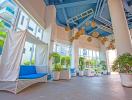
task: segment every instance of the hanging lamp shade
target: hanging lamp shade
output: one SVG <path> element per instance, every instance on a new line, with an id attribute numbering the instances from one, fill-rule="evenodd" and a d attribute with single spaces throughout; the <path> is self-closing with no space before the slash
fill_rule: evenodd
<path id="1" fill-rule="evenodd" d="M 82 35 L 78 32 L 77 31 L 75 35 L 78 36 Z"/>
<path id="2" fill-rule="evenodd" d="M 105 42 L 109 40 L 107 37 L 104 37 L 103 39 Z"/>
<path id="3" fill-rule="evenodd" d="M 97 32 L 93 32 L 92 35 L 93 37 L 98 38 L 99 37 L 99 33 Z"/>
<path id="4" fill-rule="evenodd" d="M 72 42 L 74 42 L 72 41 L 76 38 L 72 37 L 71 37 L 69 41 Z"/>
<path id="5" fill-rule="evenodd" d="M 83 27 L 80 31 L 79 29 L 79 34 L 82 35 L 84 35 L 85 31 L 85 29 Z"/>
<path id="6" fill-rule="evenodd" d="M 110 43 L 108 47 L 107 48 L 108 50 L 113 49 L 115 49 L 115 45 L 114 47 L 113 43 Z"/>
<path id="7" fill-rule="evenodd" d="M 70 26 L 66 26 L 65 29 L 65 31 L 70 31 L 70 29 L 71 31 Z"/>
<path id="8" fill-rule="evenodd" d="M 98 39 L 100 42 L 102 39 L 102 37 L 99 36 Z"/>
<path id="9" fill-rule="evenodd" d="M 86 21 L 85 26 L 89 26 L 89 22 L 87 22 Z"/>
<path id="10" fill-rule="evenodd" d="M 82 29 L 78 31 L 79 36 L 80 35 L 84 35 L 85 31 L 83 28 Z"/>
<path id="11" fill-rule="evenodd" d="M 107 42 L 105 41 L 108 41 L 108 38 L 106 37 L 98 37 L 98 39 L 103 45 Z"/>
<path id="12" fill-rule="evenodd" d="M 112 39 L 111 42 L 114 43 L 115 43 L 115 39 Z"/>
<path id="13" fill-rule="evenodd" d="M 102 40 L 101 39 L 101 43 L 104 45 L 106 43 Z"/>
<path id="14" fill-rule="evenodd" d="M 79 35 L 75 35 L 75 37 L 73 38 L 77 39 L 81 36 Z"/>
<path id="15" fill-rule="evenodd" d="M 91 22 L 91 27 L 95 28 L 96 26 L 96 22 L 94 21 Z"/>
<path id="16" fill-rule="evenodd" d="M 87 40 L 89 42 L 93 41 L 92 40 L 92 37 L 88 37 Z"/>
<path id="17" fill-rule="evenodd" d="M 106 37 L 102 37 L 102 41 L 105 43 L 107 40 L 108 42 L 108 38 Z"/>

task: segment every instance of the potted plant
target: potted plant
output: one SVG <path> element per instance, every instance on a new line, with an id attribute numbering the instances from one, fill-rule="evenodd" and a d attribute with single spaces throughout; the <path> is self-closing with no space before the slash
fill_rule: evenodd
<path id="1" fill-rule="evenodd" d="M 62 67 L 60 63 L 60 55 L 58 53 L 54 52 L 49 56 L 49 59 L 52 59 L 52 65 L 53 69 L 52 67 L 53 75 L 53 80 L 59 80 L 60 78 L 60 72 L 62 69 Z"/>
<path id="2" fill-rule="evenodd" d="M 128 87 L 132 87 L 132 54 L 128 53 L 123 53 L 125 54 L 120 55 L 114 62 L 112 66 L 112 70 L 115 71 L 119 72 L 120 73 L 121 81 L 122 85 Z"/>
<path id="3" fill-rule="evenodd" d="M 93 68 L 96 76 L 101 76 L 102 68 L 97 66 L 98 67 L 95 67 Z"/>
<path id="4" fill-rule="evenodd" d="M 106 62 L 104 61 L 100 61 L 99 66 L 100 67 L 102 68 L 102 73 L 105 75 L 107 75 L 108 72 Z"/>
<path id="5" fill-rule="evenodd" d="M 94 76 L 95 75 L 95 71 L 94 68 L 96 65 L 96 60 L 92 59 L 91 59 L 87 61 L 86 61 L 88 65 L 88 69 L 87 67 L 85 71 L 86 75 L 87 76 Z"/>
<path id="6" fill-rule="evenodd" d="M 62 69 L 62 65 L 59 63 L 57 64 L 55 64 L 53 70 L 53 80 L 59 80 L 60 78 L 60 73 Z"/>
<path id="7" fill-rule="evenodd" d="M 70 67 L 71 61 L 70 56 L 63 56 L 61 59 L 61 65 L 63 65 L 64 66 L 62 72 L 61 70 L 60 79 L 71 79 Z"/>
<path id="8" fill-rule="evenodd" d="M 85 63 L 85 58 L 81 57 L 79 59 L 79 76 L 84 76 Z"/>

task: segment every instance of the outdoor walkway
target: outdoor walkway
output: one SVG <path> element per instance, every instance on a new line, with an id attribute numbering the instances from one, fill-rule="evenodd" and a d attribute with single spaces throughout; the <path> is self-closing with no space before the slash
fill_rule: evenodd
<path id="1" fill-rule="evenodd" d="M 44 83 L 36 84 L 26 89 L 20 93 L 16 95 L 8 92 L 4 92 L 0 91 L 0 100 L 132 100 L 132 88 L 126 88 L 121 86 L 119 76 L 117 75 L 110 75 L 112 76 L 94 77 L 75 77 L 71 79 L 73 80 L 67 81 L 55 81 L 43 84 Z"/>

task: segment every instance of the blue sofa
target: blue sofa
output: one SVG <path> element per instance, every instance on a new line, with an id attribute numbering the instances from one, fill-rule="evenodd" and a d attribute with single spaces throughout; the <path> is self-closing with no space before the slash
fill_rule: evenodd
<path id="1" fill-rule="evenodd" d="M 21 67 L 20 65 L 19 79 L 35 79 L 43 77 L 44 76 L 48 74 L 46 73 L 37 73 L 36 68 L 35 66 L 28 66 L 22 65 Z"/>

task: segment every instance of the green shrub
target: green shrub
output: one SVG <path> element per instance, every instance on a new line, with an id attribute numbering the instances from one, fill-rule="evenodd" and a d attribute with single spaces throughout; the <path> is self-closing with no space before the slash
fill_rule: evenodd
<path id="1" fill-rule="evenodd" d="M 123 54 L 116 58 L 116 59 L 113 64 L 112 69 L 114 71 L 116 71 L 120 73 L 132 73 L 132 55 L 129 53 L 125 53 Z"/>
<path id="2" fill-rule="evenodd" d="M 100 61 L 98 66 L 102 68 L 102 70 L 107 70 L 107 66 L 105 61 Z"/>
<path id="3" fill-rule="evenodd" d="M 83 57 L 79 57 L 79 70 L 82 71 L 85 69 L 85 58 Z"/>
<path id="4" fill-rule="evenodd" d="M 49 59 L 53 58 L 53 64 L 61 63 L 60 62 L 60 58 L 61 58 L 60 54 L 59 54 L 55 52 L 53 53 L 49 56 Z"/>
<path id="5" fill-rule="evenodd" d="M 66 56 L 65 59 L 66 65 L 66 67 L 68 70 L 71 64 L 71 60 L 70 56 Z"/>
<path id="6" fill-rule="evenodd" d="M 61 60 L 61 65 L 65 65 L 66 62 L 64 61 L 66 60 L 64 55 L 63 57 L 62 55 Z"/>
<path id="7" fill-rule="evenodd" d="M 59 63 L 55 64 L 54 63 L 53 71 L 57 71 L 60 72 L 63 68 L 61 64 Z"/>
<path id="8" fill-rule="evenodd" d="M 24 61 L 24 65 L 28 65 L 27 66 L 31 65 L 35 65 L 35 60 L 30 61 L 32 62 L 28 61 Z"/>
<path id="9" fill-rule="evenodd" d="M 91 66 L 96 66 L 96 61 L 97 60 L 93 59 L 91 61 Z"/>
<path id="10" fill-rule="evenodd" d="M 30 66 L 29 65 L 31 64 L 30 61 L 24 61 L 24 65 Z"/>
<path id="11" fill-rule="evenodd" d="M 94 67 L 93 70 L 94 70 L 96 74 L 100 74 L 102 72 L 102 68 L 100 67 Z"/>

